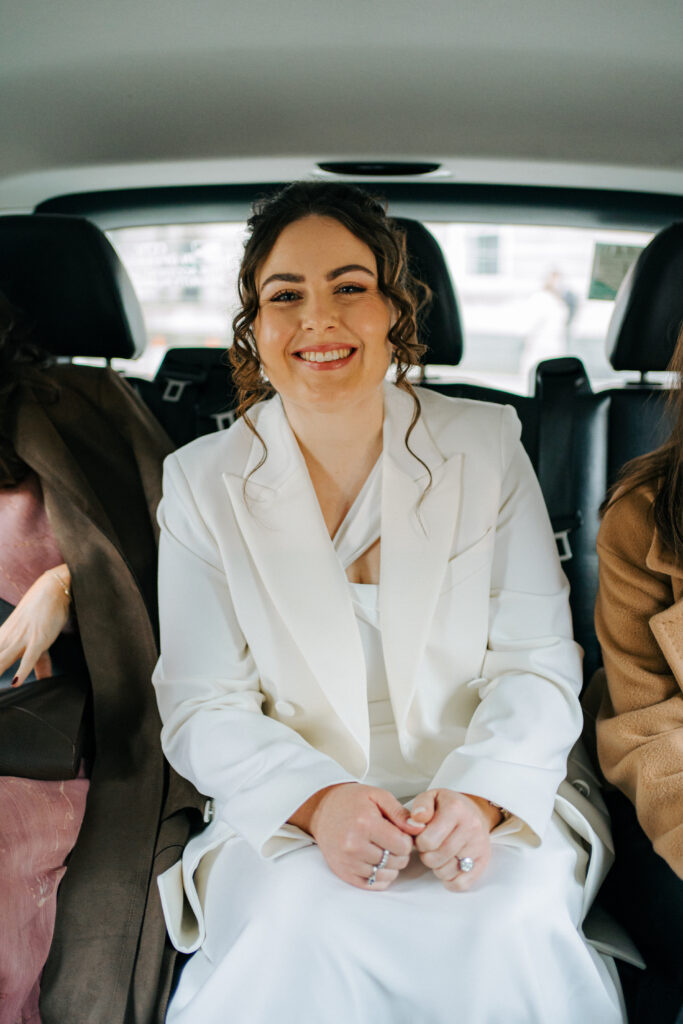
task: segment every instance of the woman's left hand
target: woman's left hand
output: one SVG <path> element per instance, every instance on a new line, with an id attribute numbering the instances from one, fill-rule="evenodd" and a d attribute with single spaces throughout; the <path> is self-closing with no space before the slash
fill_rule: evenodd
<path id="1" fill-rule="evenodd" d="M 411 821 L 426 824 L 423 832 L 415 838 L 414 843 L 423 864 L 432 870 L 449 891 L 465 891 L 483 875 L 490 858 L 490 846 L 489 831 L 498 823 L 499 812 L 484 799 L 470 796 L 447 789 L 436 789 L 420 794 L 414 799 L 411 814 Z M 461 860 L 469 857 L 473 862 L 473 867 L 467 872 L 461 870 Z"/>

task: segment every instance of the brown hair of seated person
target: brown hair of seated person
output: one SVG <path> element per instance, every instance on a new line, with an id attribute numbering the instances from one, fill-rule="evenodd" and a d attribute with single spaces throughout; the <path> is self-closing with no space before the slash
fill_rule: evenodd
<path id="1" fill-rule="evenodd" d="M 55 400 L 58 393 L 58 386 L 42 377 L 39 371 L 53 361 L 32 339 L 32 331 L 25 315 L 0 290 L 0 488 L 10 487 L 19 483 L 27 474 L 28 468 L 16 453 L 10 436 L 13 418 L 13 400 L 20 385 L 29 381 L 34 395 L 38 399 L 45 402 Z"/>
<path id="2" fill-rule="evenodd" d="M 310 216 L 335 219 L 372 250 L 377 262 L 379 291 L 389 299 L 397 313 L 397 318 L 389 330 L 388 339 L 393 347 L 397 369 L 396 384 L 413 395 L 416 405 L 414 423 L 419 416 L 419 403 L 406 376 L 410 366 L 418 365 L 426 347 L 418 341 L 418 317 L 430 302 L 431 290 L 410 273 L 404 231 L 388 217 L 382 201 L 359 188 L 342 182 L 293 182 L 272 195 L 257 202 L 247 224 L 249 232 L 238 276 L 239 310 L 233 320 L 234 343 L 229 352 L 238 399 L 238 413 L 252 430 L 247 411 L 253 404 L 272 395 L 274 390 L 263 376 L 252 329 L 260 307 L 256 283 L 258 271 L 283 230 L 294 222 Z"/>
<path id="3" fill-rule="evenodd" d="M 673 423 L 672 431 L 666 442 L 654 451 L 633 459 L 624 466 L 600 509 L 602 515 L 611 504 L 644 483 L 655 483 L 656 492 L 653 508 L 654 523 L 663 543 L 679 560 L 683 559 L 683 327 L 667 370 L 675 375 L 675 383 L 668 395 L 667 404 Z"/>

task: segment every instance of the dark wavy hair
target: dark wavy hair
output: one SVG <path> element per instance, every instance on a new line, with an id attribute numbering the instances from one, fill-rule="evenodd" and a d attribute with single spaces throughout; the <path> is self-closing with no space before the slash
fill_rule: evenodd
<path id="1" fill-rule="evenodd" d="M 27 316 L 0 290 L 0 489 L 18 484 L 28 474 L 28 466 L 15 452 L 12 437 L 18 391 L 23 386 L 28 386 L 32 398 L 42 402 L 55 400 L 58 392 L 57 386 L 39 372 L 53 361 L 34 341 L 32 327 Z"/>
<path id="2" fill-rule="evenodd" d="M 625 464 L 601 508 L 601 514 L 622 497 L 643 484 L 654 484 L 655 496 L 652 512 L 655 526 L 664 544 L 674 555 L 679 562 L 683 561 L 683 331 L 682 325 L 668 370 L 674 375 L 674 384 L 667 397 L 667 406 L 673 425 L 671 433 L 666 442 L 654 451 L 634 459 Z"/>
<path id="3" fill-rule="evenodd" d="M 370 248 L 376 258 L 379 291 L 390 300 L 397 314 L 396 320 L 389 329 L 388 339 L 393 349 L 397 386 L 411 395 L 415 404 L 414 414 L 406 435 L 406 446 L 420 414 L 419 400 L 407 377 L 409 367 L 418 365 L 426 347 L 418 341 L 418 318 L 431 299 L 430 289 L 410 274 L 404 231 L 388 217 L 384 201 L 355 186 L 339 182 L 293 182 L 272 195 L 257 201 L 247 223 L 248 235 L 238 277 L 239 310 L 233 320 L 233 343 L 229 353 L 238 400 L 237 414 L 242 417 L 254 434 L 258 435 L 247 412 L 253 404 L 272 395 L 275 391 L 263 375 L 252 328 L 259 311 L 259 299 L 256 283 L 257 274 L 282 231 L 292 223 L 311 215 L 335 219 Z M 264 453 L 260 465 L 268 455 L 264 444 Z"/>

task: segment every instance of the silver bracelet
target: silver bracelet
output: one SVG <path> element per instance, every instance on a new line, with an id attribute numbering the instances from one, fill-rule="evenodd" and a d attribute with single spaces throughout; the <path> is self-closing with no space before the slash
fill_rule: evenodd
<path id="1" fill-rule="evenodd" d="M 69 588 L 64 582 L 57 572 L 51 571 L 50 573 L 59 583 L 70 602 L 72 596 Z"/>

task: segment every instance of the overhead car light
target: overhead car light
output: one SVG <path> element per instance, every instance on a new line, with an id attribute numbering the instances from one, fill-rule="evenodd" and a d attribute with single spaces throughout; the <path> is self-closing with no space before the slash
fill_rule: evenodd
<path id="1" fill-rule="evenodd" d="M 318 168 L 326 172 L 341 175 L 372 177 L 413 176 L 427 175 L 439 170 L 441 164 L 436 162 L 400 161 L 334 161 L 317 164 Z"/>

